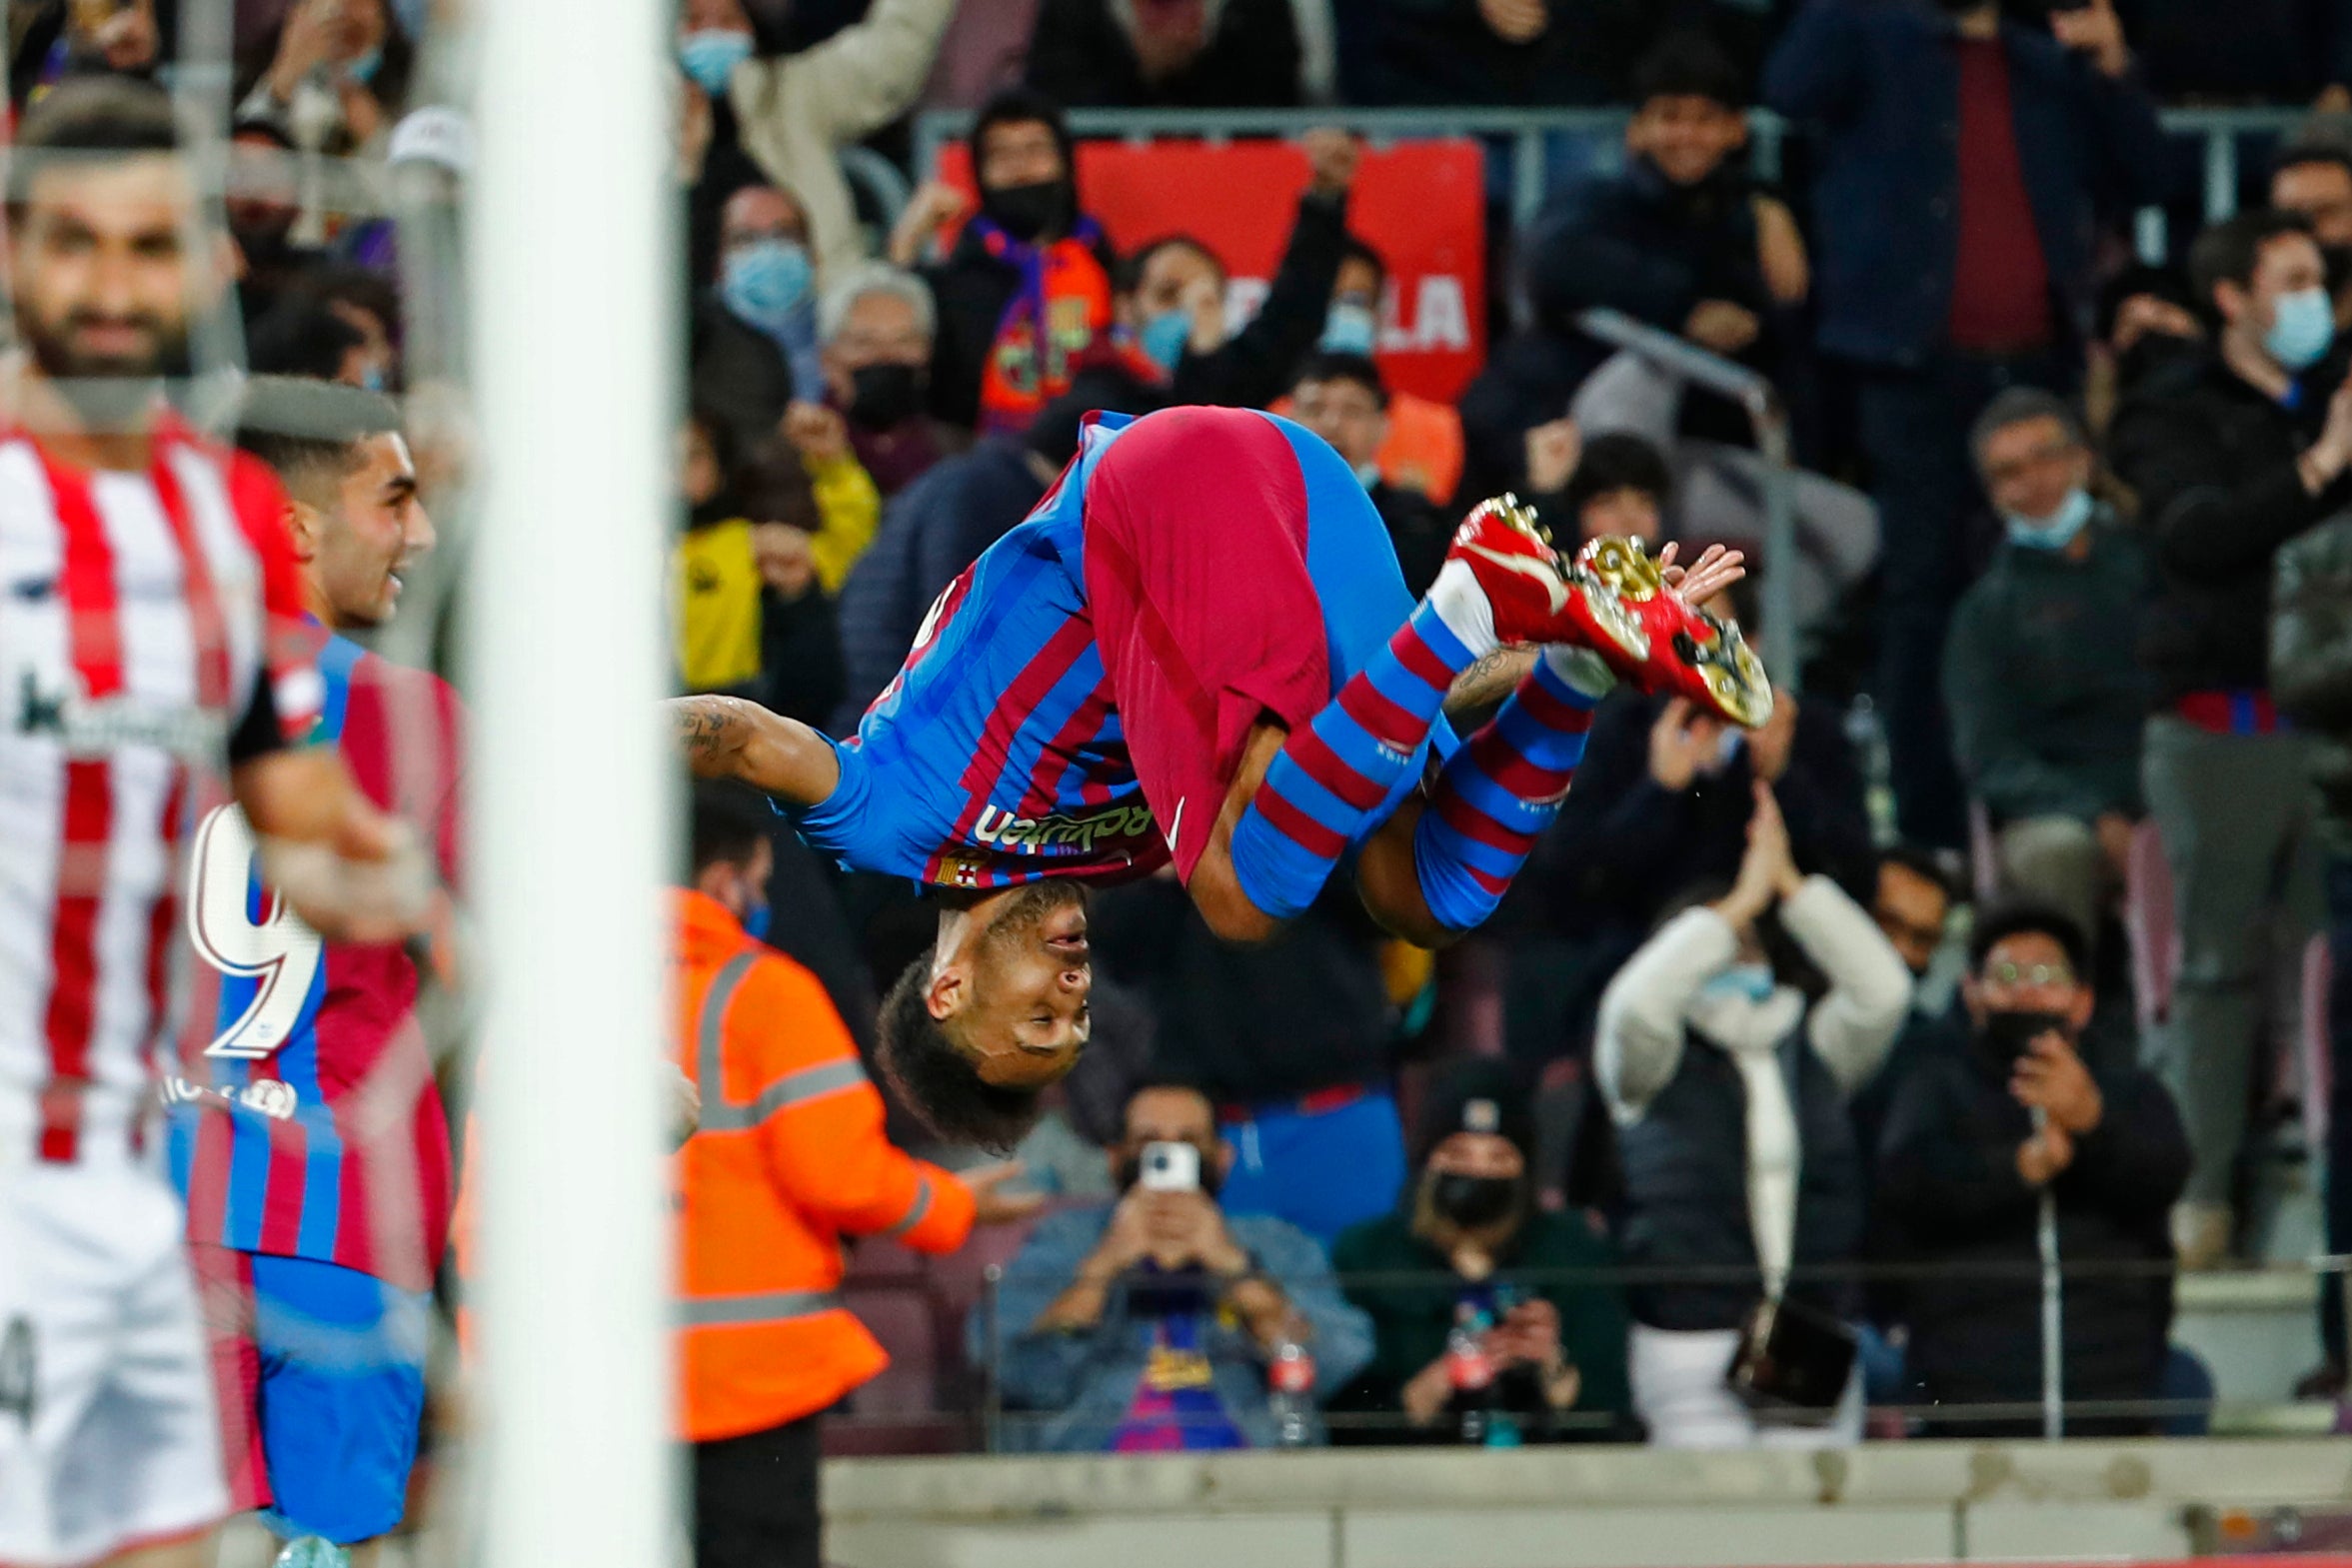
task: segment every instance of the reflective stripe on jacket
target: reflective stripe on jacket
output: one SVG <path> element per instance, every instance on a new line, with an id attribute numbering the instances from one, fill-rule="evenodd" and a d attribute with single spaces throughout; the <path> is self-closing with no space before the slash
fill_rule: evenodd
<path id="1" fill-rule="evenodd" d="M 725 907 L 698 892 L 673 893 L 676 1038 L 679 1064 L 697 1083 L 702 1099 L 700 1129 L 677 1156 L 680 1434 L 697 1442 L 763 1430 L 827 1408 L 888 1365 L 885 1351 L 839 1300 L 844 1235 L 890 1233 L 924 1252 L 949 1252 L 963 1244 L 973 1222 L 973 1197 L 958 1177 L 894 1148 L 884 1136 L 884 1108 L 831 1001 L 807 969 L 749 937 Z"/>

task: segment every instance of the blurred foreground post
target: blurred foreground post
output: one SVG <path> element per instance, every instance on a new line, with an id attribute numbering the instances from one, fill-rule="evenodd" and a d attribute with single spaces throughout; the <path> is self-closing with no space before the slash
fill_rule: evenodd
<path id="1" fill-rule="evenodd" d="M 671 805 L 656 724 L 666 454 L 674 371 L 669 112 L 664 94 L 674 11 L 656 0 L 498 0 L 475 8 L 479 161 L 470 200 L 472 357 L 480 396 L 484 503 L 468 584 L 473 715 L 473 893 L 483 936 L 483 1354 L 489 1417 L 486 1562 L 651 1568 L 669 1557 L 667 1251 L 655 1068 L 663 1055 L 661 881 Z"/>

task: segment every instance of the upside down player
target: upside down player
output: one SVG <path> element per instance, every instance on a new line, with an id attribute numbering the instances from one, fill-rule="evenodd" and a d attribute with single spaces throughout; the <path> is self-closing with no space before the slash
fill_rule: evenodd
<path id="1" fill-rule="evenodd" d="M 396 939 L 413 924 L 427 877 L 412 845 L 357 789 L 334 751 L 300 745 L 317 718 L 323 683 L 297 643 L 301 598 L 273 480 L 199 440 L 161 410 L 159 377 L 185 373 L 193 298 L 226 289 L 221 254 L 189 254 L 196 209 L 168 98 L 154 88 L 107 77 L 61 84 L 22 118 L 9 173 L 7 253 L 18 337 L 25 347 L 13 428 L 0 432 L 0 1564 L 194 1568 L 226 1503 L 205 1348 L 182 1246 L 183 1220 L 152 1133 L 153 1067 L 173 1036 L 166 948 L 174 922 L 173 864 L 193 773 L 226 763 L 273 879 L 317 927 L 354 938 Z"/>
<path id="2" fill-rule="evenodd" d="M 1740 577 L 1740 557 L 1712 549 L 1684 574 L 1630 573 L 1626 598 L 1580 566 L 1563 563 L 1514 507 L 1489 504 L 1467 518 L 1428 597 L 1412 605 L 1382 526 L 1344 462 L 1303 427 L 1254 411 L 1178 407 L 1133 421 L 1099 415 L 1055 490 L 941 597 L 900 675 L 845 744 L 735 699 L 686 698 L 671 705 L 695 770 L 766 789 L 810 842 L 856 867 L 917 877 L 942 903 L 938 942 L 897 980 L 883 1006 L 881 1063 L 907 1100 L 941 1135 L 1006 1146 L 1033 1120 L 1038 1092 L 1068 1070 L 1088 1035 L 1085 881 L 1132 880 L 1172 863 L 1212 931 L 1230 940 L 1263 940 L 1310 903 L 1343 855 L 1369 911 L 1392 933 L 1435 947 L 1486 918 L 1565 792 L 1595 704 L 1618 676 L 1682 693 L 1745 724 L 1760 723 L 1769 695 L 1743 644 L 1689 608 Z M 1453 680 L 1504 644 L 1545 647 L 1491 723 L 1457 748 L 1440 712 Z M 1421 777 L 1432 744 L 1448 757 L 1423 794 Z"/>
<path id="3" fill-rule="evenodd" d="M 445 1244 L 451 1204 L 451 1140 L 428 1046 L 414 1014 L 419 965 L 400 943 L 323 942 L 251 877 L 250 832 L 233 806 L 208 814 L 193 846 L 188 929 L 197 954 L 223 973 L 215 1030 L 166 1093 L 175 1103 L 172 1165 L 188 1204 L 188 1236 L 214 1351 L 232 1502 L 301 1544 L 298 1561 L 368 1563 L 403 1516 L 422 1415 L 432 1282 Z M 451 689 L 430 674 L 393 667 L 343 634 L 389 622 L 405 570 L 435 544 L 396 406 L 388 397 L 325 381 L 259 376 L 248 383 L 237 442 L 279 478 L 327 695 L 315 735 L 339 748 L 370 799 L 429 829 L 443 879 L 457 880 L 461 711 Z"/>

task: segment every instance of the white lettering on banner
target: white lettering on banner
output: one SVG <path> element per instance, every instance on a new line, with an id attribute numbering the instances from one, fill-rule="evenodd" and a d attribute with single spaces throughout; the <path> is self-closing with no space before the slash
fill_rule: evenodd
<path id="1" fill-rule="evenodd" d="M 1414 327 L 1407 347 L 1421 351 L 1467 351 L 1471 345 L 1468 315 L 1461 280 L 1450 275 L 1430 274 L 1418 280 Z"/>
<path id="2" fill-rule="evenodd" d="M 1268 279 L 1252 278 L 1229 278 L 1223 304 L 1226 332 L 1236 333 L 1254 318 L 1271 289 Z"/>

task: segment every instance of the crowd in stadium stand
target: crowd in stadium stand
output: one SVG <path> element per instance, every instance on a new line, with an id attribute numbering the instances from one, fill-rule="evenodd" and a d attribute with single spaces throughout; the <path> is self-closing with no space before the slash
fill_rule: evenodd
<path id="1" fill-rule="evenodd" d="M 873 1425 L 950 1409 L 989 1377 L 1011 1446 L 1130 1450 L 1334 1441 L 1812 1443 L 1918 1431 L 2040 1432 L 2043 1254 L 2095 1268 L 2062 1302 L 2067 1431 L 2179 1430 L 2211 1385 L 2168 1337 L 2172 1274 L 2263 1256 L 2262 1197 L 2305 1124 L 2331 1129 L 2314 1167 L 2352 1171 L 2352 9 L 2344 0 L 681 0 L 674 73 L 684 354 L 669 584 L 677 690 L 742 695 L 839 736 L 884 692 L 943 590 L 1047 495 L 1090 415 L 1199 403 L 1282 410 L 1329 442 L 1365 486 L 1417 594 L 1466 503 L 1513 489 L 1566 545 L 1597 537 L 1761 545 L 1758 454 L 1735 406 L 1669 386 L 1579 324 L 1603 307 L 1770 379 L 1795 427 L 1802 558 L 1754 562 L 1792 585 L 1799 625 L 1764 625 L 1753 582 L 1732 607 L 1789 691 L 1755 733 L 1628 691 L 1601 707 L 1573 792 L 1495 922 L 1441 956 L 1388 939 L 1336 890 L 1265 947 L 1220 943 L 1171 879 L 1099 895 L 1097 1042 L 1019 1155 L 1049 1212 L 997 1211 L 1004 1288 L 956 1324 L 881 1335 L 928 1386 L 896 1405 L 862 1404 L 852 1375 L 759 1416 L 804 1435 L 841 1396 Z M 447 308 L 414 285 L 431 226 L 349 216 L 319 172 L 346 157 L 447 194 L 469 173 L 465 120 L 432 94 L 427 0 L 239 0 L 231 200 L 251 368 L 404 394 L 427 498 L 460 484 L 448 405 Z M 1348 225 L 1365 146 L 1340 128 L 1293 137 L 1306 175 L 1266 286 L 1235 311 L 1230 261 L 1182 232 L 1122 253 L 1090 210 L 1066 110 L 1315 107 L 1615 108 L 1623 129 L 1551 134 L 1542 202 L 1522 224 L 1489 170 L 1486 357 L 1450 403 L 1393 387 L 1380 334 L 1389 267 Z M 765 849 L 699 858 L 694 885 L 731 921 L 754 913 L 829 1032 L 872 1048 L 880 990 L 930 938 L 907 886 L 831 867 L 776 817 Z M 76 73 L 156 74 L 183 6 L 14 5 L 9 80 L 19 106 Z M 2285 136 L 2247 139 L 2239 214 L 2194 231 L 2196 144 L 2166 136 L 2160 104 L 2307 107 Z M 907 164 L 910 112 L 967 109 L 968 178 Z M 2326 1290 L 2312 1396 L 2344 1393 L 2340 1295 Z M 844 172 L 849 149 L 900 163 L 903 202 Z M 2352 1180 L 2328 1182 L 2327 1244 L 2352 1251 Z M 851 1246 L 847 1290 L 896 1266 L 889 1238 Z M 823 1238 L 922 1220 L 834 1205 Z M 2172 218 L 2168 261 L 2134 255 L 2141 208 Z M 1772 182 L 1757 174 L 1755 109 L 1786 124 Z M 948 1167 L 970 1162 L 892 1116 L 897 1142 Z M 1189 1149 L 1188 1183 L 1152 1179 L 1172 1145 Z M 1936 1406 L 1933 1422 L 1865 1417 L 1865 1407 Z"/>

